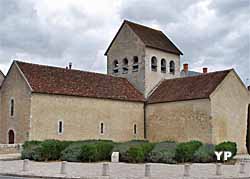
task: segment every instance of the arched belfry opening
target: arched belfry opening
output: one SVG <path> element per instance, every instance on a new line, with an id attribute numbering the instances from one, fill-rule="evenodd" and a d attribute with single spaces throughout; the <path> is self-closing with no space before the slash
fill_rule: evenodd
<path id="1" fill-rule="evenodd" d="M 250 104 L 248 105 L 247 120 L 247 130 L 246 143 L 248 152 L 250 155 Z"/>

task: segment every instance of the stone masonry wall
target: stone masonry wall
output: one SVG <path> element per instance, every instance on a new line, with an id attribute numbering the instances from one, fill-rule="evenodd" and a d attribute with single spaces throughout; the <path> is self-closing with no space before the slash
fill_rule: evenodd
<path id="1" fill-rule="evenodd" d="M 212 143 L 212 121 L 210 117 L 210 103 L 208 99 L 201 99 L 199 100 L 194 100 L 175 102 L 164 103 L 152 104 L 147 105 L 146 109 L 147 109 L 146 113 L 147 119 L 146 123 L 147 133 L 147 138 L 151 141 L 173 141 L 180 142 L 194 140 L 200 140 L 206 143 Z"/>
<path id="2" fill-rule="evenodd" d="M 145 67 L 145 92 L 146 96 L 149 96 L 150 95 L 152 90 L 158 85 L 161 80 L 174 78 L 179 77 L 180 77 L 180 56 L 175 54 L 169 53 L 162 51 L 150 48 L 146 48 Z M 154 55 L 157 59 L 157 71 L 152 71 L 151 66 L 151 59 Z M 163 57 L 166 61 L 166 73 L 162 73 L 161 70 L 161 59 L 163 59 Z M 175 74 L 171 74 L 169 68 L 170 67 L 169 65 L 170 61 L 174 61 L 175 65 Z"/>
<path id="3" fill-rule="evenodd" d="M 117 141 L 126 141 L 134 139 L 143 139 L 144 137 L 143 103 L 101 99 L 75 97 L 56 95 L 32 94 L 32 100 L 31 111 L 32 115 L 31 124 L 31 133 L 30 140 L 37 140 L 54 139 L 65 140 L 74 140 L 97 139 L 105 139 Z M 58 120 L 62 120 L 64 124 L 64 130 L 63 134 L 58 134 Z M 100 125 L 102 121 L 104 124 L 104 134 L 100 134 Z M 135 123 L 137 126 L 137 134 L 133 135 L 133 127 Z"/>
<path id="4" fill-rule="evenodd" d="M 213 119 L 213 143 L 219 143 L 223 141 L 233 141 L 237 143 L 238 147 L 238 153 L 246 153 L 246 142 L 247 120 L 248 94 L 246 89 L 234 71 L 231 71 L 220 85 L 216 90 L 211 96 L 211 115 Z"/>
<path id="5" fill-rule="evenodd" d="M 17 67 L 16 64 L 13 64 L 5 81 L 2 86 L 1 91 L 1 101 L 0 106 L 1 110 L 0 115 L 1 124 L 0 126 L 1 130 L 0 137 L 0 143 L 8 143 L 8 132 L 10 129 L 14 131 L 15 135 L 15 143 L 22 143 L 29 138 L 29 130 L 30 108 L 30 95 L 31 95 L 29 87 L 22 76 Z M 14 99 L 15 106 L 14 109 L 14 115 L 12 118 L 10 115 L 10 99 Z"/>
<path id="6" fill-rule="evenodd" d="M 126 23 L 120 31 L 112 45 L 107 55 L 107 73 L 111 75 L 127 78 L 140 92 L 144 94 L 145 72 L 145 66 L 144 62 L 145 54 L 144 45 L 140 39 L 138 37 L 131 29 Z M 137 55 L 139 62 L 139 67 L 138 71 L 133 71 L 132 69 L 133 61 L 133 57 Z M 116 74 L 113 73 L 113 64 L 114 60 L 118 60 L 119 64 L 119 72 Z M 128 63 L 128 73 L 123 73 L 123 59 L 127 57 Z"/>

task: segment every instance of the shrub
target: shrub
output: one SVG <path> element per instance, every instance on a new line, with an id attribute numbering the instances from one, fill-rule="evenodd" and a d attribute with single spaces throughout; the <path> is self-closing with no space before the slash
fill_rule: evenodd
<path id="1" fill-rule="evenodd" d="M 74 143 L 70 145 L 65 149 L 61 152 L 61 156 L 60 159 L 64 161 L 75 162 L 80 162 L 80 158 L 81 148 L 83 144 L 81 143 Z"/>
<path id="2" fill-rule="evenodd" d="M 88 162 L 95 162 L 99 161 L 110 160 L 113 147 L 114 147 L 114 145 L 112 141 L 96 141 L 92 143 L 86 143 L 81 146 L 80 156 L 79 156 L 81 161 Z"/>
<path id="3" fill-rule="evenodd" d="M 215 154 L 214 153 L 215 149 L 214 145 L 210 144 L 205 144 L 201 146 L 194 154 L 193 162 L 198 162 L 203 163 L 214 162 L 215 160 L 215 156 L 214 156 Z"/>
<path id="4" fill-rule="evenodd" d="M 35 149 L 39 146 L 41 142 L 39 141 L 27 141 L 23 144 L 22 148 L 23 146 L 21 154 L 21 159 L 25 159 L 34 160 Z"/>
<path id="5" fill-rule="evenodd" d="M 22 159 L 28 159 L 32 160 L 41 161 L 56 160 L 60 159 L 60 155 L 62 150 L 63 150 L 73 142 L 67 141 L 50 140 L 46 140 L 42 142 L 38 141 L 35 141 L 25 142 L 22 153 Z"/>
<path id="6" fill-rule="evenodd" d="M 111 142 L 107 141 L 101 141 L 97 143 L 96 146 L 97 150 L 96 148 L 97 152 L 96 161 L 112 160 L 111 159 L 112 150 L 114 146 L 115 145 Z"/>
<path id="7" fill-rule="evenodd" d="M 130 162 L 134 163 L 138 162 L 140 163 L 145 161 L 147 156 L 152 150 L 154 148 L 154 144 L 149 143 L 145 143 L 137 146 L 131 147 L 130 147 L 128 151 L 127 150 L 128 162 Z"/>
<path id="8" fill-rule="evenodd" d="M 140 163 L 144 161 L 144 152 L 142 148 L 143 147 L 136 146 L 138 147 L 132 147 L 128 150 L 127 154 L 128 153 L 129 162 L 135 163 L 140 162 Z"/>
<path id="9" fill-rule="evenodd" d="M 164 163 L 173 164 L 177 163 L 175 159 L 176 143 L 174 142 L 164 141 L 166 142 L 161 142 L 156 144 L 153 150 L 148 154 L 147 159 L 148 162 L 157 163 Z"/>
<path id="10" fill-rule="evenodd" d="M 119 158 L 121 162 L 131 162 L 131 160 L 129 156 L 128 155 L 128 150 L 132 147 L 137 147 L 143 144 L 145 144 L 149 143 L 148 141 L 144 140 L 134 140 L 130 141 L 122 143 L 117 143 L 115 144 L 113 149 L 112 152 L 119 152 L 119 154 L 120 158 Z"/>
<path id="11" fill-rule="evenodd" d="M 176 152 L 175 157 L 178 162 L 188 162 L 192 160 L 193 158 L 193 156 L 196 150 L 198 150 L 199 147 L 202 146 L 202 143 L 198 141 L 189 141 L 191 142 L 179 143 L 176 148 Z"/>
<path id="12" fill-rule="evenodd" d="M 215 151 L 219 151 L 217 152 L 224 151 L 222 152 L 227 151 L 233 152 L 232 153 L 232 157 L 229 159 L 232 159 L 237 153 L 237 144 L 233 142 L 227 141 L 229 142 L 223 142 L 215 146 Z M 224 154 L 223 155 L 224 157 Z"/>
<path id="13" fill-rule="evenodd" d="M 96 161 L 97 155 L 97 149 L 96 144 L 83 144 L 81 147 L 80 155 L 79 157 L 80 161 L 85 162 L 92 162 Z"/>

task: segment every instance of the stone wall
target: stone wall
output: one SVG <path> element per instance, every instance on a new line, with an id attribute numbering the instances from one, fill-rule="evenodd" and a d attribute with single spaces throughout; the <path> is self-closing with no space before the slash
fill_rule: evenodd
<path id="1" fill-rule="evenodd" d="M 146 48 L 145 67 L 145 93 L 147 97 L 153 89 L 158 85 L 161 80 L 175 78 L 180 76 L 180 56 L 175 54 L 169 53 L 162 51 L 150 48 Z M 151 66 L 151 59 L 154 55 L 157 59 L 157 71 L 152 71 Z M 174 61 L 175 65 L 175 74 L 171 74 L 169 70 L 169 65 L 170 61 Z M 162 73 L 161 70 L 161 59 L 163 59 L 163 57 L 166 61 L 166 73 Z"/>
<path id="2" fill-rule="evenodd" d="M 0 155 L 3 154 L 11 154 L 20 153 L 22 149 L 22 145 L 20 144 L 0 144 Z"/>
<path id="3" fill-rule="evenodd" d="M 200 140 L 207 143 L 212 143 L 212 121 L 210 117 L 210 101 L 207 99 L 201 99 L 199 100 L 194 100 L 175 102 L 163 103 L 151 104 L 147 105 L 146 110 L 147 122 L 146 120 L 147 138 L 151 141 L 173 141 L 180 142 L 194 140 Z"/>
<path id="4" fill-rule="evenodd" d="M 143 103 L 101 99 L 87 98 L 76 97 L 56 95 L 32 94 L 32 100 L 31 111 L 32 115 L 31 124 L 31 131 L 30 140 L 43 140 L 48 139 L 71 140 L 100 139 L 107 139 L 117 141 L 126 141 L 134 139 L 144 139 L 144 120 Z M 64 124 L 64 130 L 63 134 L 58 134 L 58 120 L 62 120 Z M 100 134 L 100 125 L 102 121 L 104 124 L 104 134 Z M 137 126 L 137 134 L 133 135 L 133 129 L 135 123 Z"/>
<path id="5" fill-rule="evenodd" d="M 0 126 L 1 130 L 0 137 L 0 143 L 8 143 L 8 131 L 13 130 L 15 134 L 15 143 L 22 143 L 26 140 L 28 140 L 29 134 L 29 130 L 30 108 L 30 89 L 19 70 L 16 64 L 14 62 L 2 86 L 1 91 L 1 101 L 0 105 L 1 110 L 0 115 L 1 124 Z M 14 99 L 15 106 L 14 109 L 14 115 L 12 118 L 10 115 L 10 99 Z"/>
<path id="6" fill-rule="evenodd" d="M 145 66 L 144 62 L 145 54 L 144 45 L 142 42 L 138 37 L 131 29 L 126 23 L 120 31 L 113 43 L 107 55 L 107 73 L 111 75 L 127 78 L 140 92 L 144 94 L 144 83 Z M 133 57 L 137 55 L 139 62 L 139 67 L 138 71 L 133 71 L 132 69 L 133 61 Z M 113 64 L 114 60 L 118 60 L 119 64 L 119 72 L 116 74 L 113 73 Z M 123 73 L 123 61 L 124 57 L 128 59 L 128 73 Z"/>
<path id="7" fill-rule="evenodd" d="M 246 153 L 246 142 L 247 122 L 247 118 L 248 96 L 247 91 L 245 87 L 235 72 L 231 71 L 210 97 L 211 99 L 211 115 L 213 119 L 213 143 L 217 144 L 223 141 L 232 141 L 237 142 L 238 148 L 238 153 Z"/>
<path id="8" fill-rule="evenodd" d="M 1 71 L 0 69 L 0 88 L 1 86 L 1 85 L 5 77 L 4 75 Z"/>

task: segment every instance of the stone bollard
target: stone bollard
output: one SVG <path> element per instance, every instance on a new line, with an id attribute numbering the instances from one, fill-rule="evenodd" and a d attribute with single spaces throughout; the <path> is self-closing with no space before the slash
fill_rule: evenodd
<path id="1" fill-rule="evenodd" d="M 239 172 L 240 174 L 244 174 L 245 172 L 245 164 L 242 160 L 240 163 L 240 168 Z"/>
<path id="2" fill-rule="evenodd" d="M 145 167 L 145 177 L 150 177 L 151 175 L 151 165 L 150 164 L 146 164 Z"/>
<path id="3" fill-rule="evenodd" d="M 191 165 L 189 164 L 185 164 L 184 167 L 184 176 L 186 177 L 190 176 L 190 171 Z"/>
<path id="4" fill-rule="evenodd" d="M 24 172 L 28 171 L 28 166 L 29 160 L 27 159 L 26 158 L 23 162 L 23 170 Z"/>
<path id="5" fill-rule="evenodd" d="M 114 163 L 118 163 L 119 161 L 119 152 L 113 152 L 111 156 L 111 162 Z"/>
<path id="6" fill-rule="evenodd" d="M 218 163 L 216 165 L 216 174 L 217 176 L 222 175 L 222 164 Z"/>
<path id="7" fill-rule="evenodd" d="M 107 163 L 103 163 L 102 172 L 102 176 L 109 176 L 109 164 Z"/>
<path id="8" fill-rule="evenodd" d="M 61 163 L 60 174 L 64 174 L 65 175 L 67 173 L 66 168 L 67 163 L 68 162 L 64 161 Z"/>

